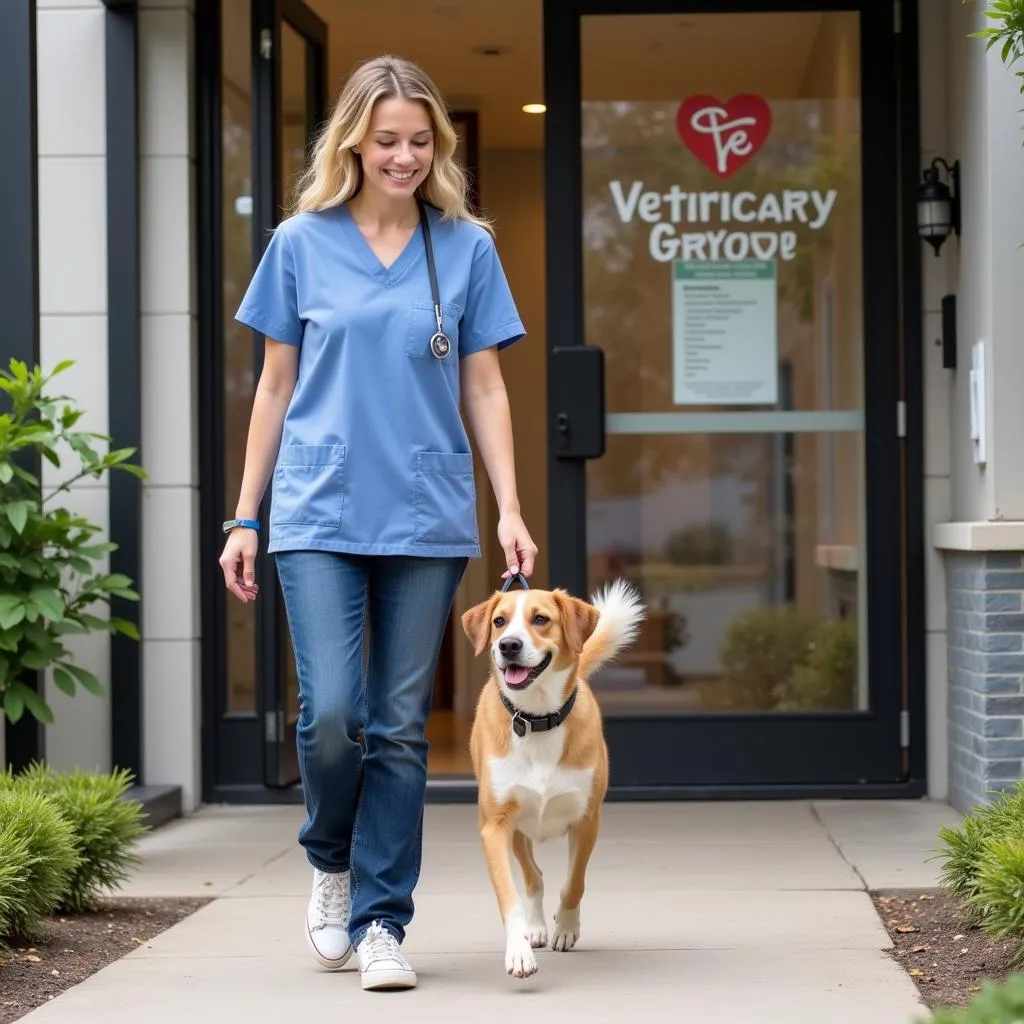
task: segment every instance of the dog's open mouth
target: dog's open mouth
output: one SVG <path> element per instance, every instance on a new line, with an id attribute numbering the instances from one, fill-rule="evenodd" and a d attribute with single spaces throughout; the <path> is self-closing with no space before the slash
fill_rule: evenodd
<path id="1" fill-rule="evenodd" d="M 552 659 L 552 655 L 549 651 L 540 663 L 534 666 L 524 666 L 512 663 L 506 665 L 502 671 L 505 684 L 512 690 L 523 689 L 529 685 L 546 670 Z"/>

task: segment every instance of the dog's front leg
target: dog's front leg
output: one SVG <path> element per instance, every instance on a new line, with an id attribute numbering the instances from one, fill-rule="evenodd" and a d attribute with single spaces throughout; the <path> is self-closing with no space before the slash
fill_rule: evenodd
<path id="1" fill-rule="evenodd" d="M 505 965 L 507 973 L 515 977 L 524 978 L 536 972 L 537 964 L 530 941 L 525 913 L 516 888 L 511 867 L 511 851 L 513 831 L 512 823 L 506 820 L 484 822 L 481 832 L 486 862 L 506 932 L 506 946 Z"/>
<path id="2" fill-rule="evenodd" d="M 575 945 L 580 935 L 580 903 L 584 892 L 586 870 L 598 837 L 600 822 L 600 808 L 576 824 L 569 833 L 569 864 L 568 873 L 555 917 L 551 947 L 557 951 L 570 951 Z"/>

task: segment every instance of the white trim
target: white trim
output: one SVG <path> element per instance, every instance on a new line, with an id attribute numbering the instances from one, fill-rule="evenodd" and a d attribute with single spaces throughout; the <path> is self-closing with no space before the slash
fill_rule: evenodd
<path id="1" fill-rule="evenodd" d="M 861 431 L 864 427 L 864 416 L 861 410 L 790 411 L 779 410 L 747 412 L 660 412 L 614 413 L 606 415 L 606 433 L 611 434 L 681 434 L 851 432 Z"/>
<path id="2" fill-rule="evenodd" d="M 940 550 L 963 551 L 1024 551 L 1024 521 L 990 522 L 948 522 L 935 524 L 933 532 L 933 545 Z"/>

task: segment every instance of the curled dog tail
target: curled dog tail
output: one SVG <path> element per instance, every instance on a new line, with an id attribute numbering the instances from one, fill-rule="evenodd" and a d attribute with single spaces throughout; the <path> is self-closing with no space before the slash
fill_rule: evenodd
<path id="1" fill-rule="evenodd" d="M 641 623 L 645 616 L 645 608 L 635 587 L 621 578 L 607 585 L 593 595 L 591 602 L 600 614 L 595 630 L 584 644 L 580 655 L 579 672 L 583 678 L 587 678 L 605 664 L 615 658 L 619 652 L 635 640 Z"/>

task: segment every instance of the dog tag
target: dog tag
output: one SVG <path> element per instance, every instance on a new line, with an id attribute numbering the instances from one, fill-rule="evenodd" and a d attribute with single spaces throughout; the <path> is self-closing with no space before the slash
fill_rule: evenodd
<path id="1" fill-rule="evenodd" d="M 512 723 L 512 727 L 517 736 L 524 737 L 527 733 L 530 727 L 529 723 L 518 714 L 513 717 Z"/>

